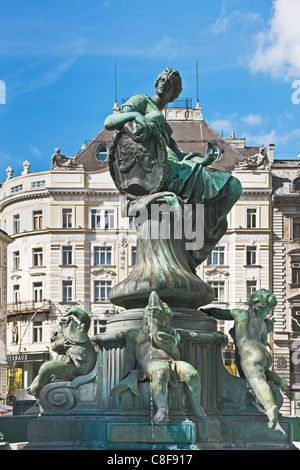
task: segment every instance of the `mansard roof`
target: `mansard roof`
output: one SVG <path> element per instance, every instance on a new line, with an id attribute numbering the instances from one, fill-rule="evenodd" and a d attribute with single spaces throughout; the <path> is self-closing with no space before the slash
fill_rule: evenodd
<path id="1" fill-rule="evenodd" d="M 207 143 L 211 141 L 216 141 L 224 151 L 221 159 L 209 166 L 231 171 L 243 160 L 243 154 L 223 139 L 208 123 L 203 120 L 197 120 L 193 121 L 189 120 L 167 120 L 173 130 L 172 136 L 176 142 L 181 151 L 187 153 L 194 152 L 198 152 L 204 155 Z M 104 128 L 82 149 L 76 155 L 76 159 L 77 163 L 82 164 L 86 171 L 97 171 L 108 168 L 107 161 L 101 162 L 96 158 L 96 153 L 98 145 L 104 142 L 109 148 L 114 135 L 114 131 L 109 131 Z"/>

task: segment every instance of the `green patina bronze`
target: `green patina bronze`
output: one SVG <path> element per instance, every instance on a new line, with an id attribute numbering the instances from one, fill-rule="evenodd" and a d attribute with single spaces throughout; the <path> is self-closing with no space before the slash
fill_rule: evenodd
<path id="1" fill-rule="evenodd" d="M 120 191 L 128 200 L 126 215 L 135 215 L 142 205 L 148 207 L 158 203 L 184 208 L 190 205 L 192 209 L 189 217 L 185 212 L 180 221 L 175 209 L 173 218 L 170 222 L 171 234 L 179 224 L 190 223 L 191 227 L 195 226 L 196 205 L 202 205 L 204 221 L 200 229 L 203 233 L 203 242 L 200 247 L 186 248 L 187 237 L 185 233 L 181 240 L 171 238 L 167 241 L 161 237 L 157 240 L 144 236 L 145 226 L 154 222 L 149 211 L 148 222 L 137 227 L 137 260 L 131 276 L 112 290 L 111 295 L 112 302 L 127 308 L 134 307 L 145 307 L 150 294 L 154 289 L 161 298 L 172 306 L 182 305 L 196 307 L 210 303 L 213 299 L 212 288 L 195 276 L 196 267 L 203 262 L 227 230 L 226 216 L 241 194 L 241 184 L 230 172 L 207 167 L 215 160 L 217 147 L 215 143 L 208 143 L 205 157 L 197 152 L 186 154 L 180 151 L 172 136 L 172 129 L 166 121 L 162 112 L 163 108 L 178 96 L 182 88 L 180 75 L 175 69 L 166 68 L 158 77 L 155 83 L 156 90 L 152 98 L 141 94 L 132 97 L 117 111 L 105 120 L 106 129 L 117 130 L 110 150 L 109 159 L 110 171 L 115 182 Z"/>
<path id="2" fill-rule="evenodd" d="M 144 311 L 143 327 L 116 334 L 113 338 L 109 335 L 105 334 L 95 336 L 93 340 L 99 344 L 104 344 L 107 340 L 118 339 L 125 342 L 125 372 L 123 380 L 114 386 L 111 393 L 120 395 L 128 389 L 136 395 L 141 395 L 137 384 L 146 380 L 149 381 L 154 403 L 156 407 L 156 413 L 153 420 L 155 424 L 168 422 L 168 390 L 169 386 L 176 387 L 180 381 L 184 382 L 190 412 L 198 418 L 202 418 L 206 416 L 200 405 L 200 391 L 201 387 L 199 373 L 191 364 L 181 360 L 179 345 L 192 339 L 201 343 L 212 341 L 226 342 L 226 337 L 222 334 L 217 332 L 211 333 L 200 333 L 183 330 L 177 331 L 170 326 L 174 313 L 159 297 L 156 292 L 151 292 L 149 302 Z M 180 410 L 181 403 L 177 406 Z"/>
<path id="3" fill-rule="evenodd" d="M 42 416 L 32 424 L 30 448 L 39 448 L 42 435 L 44 448 L 60 448 L 61 443 L 51 444 L 53 437 L 66 443 L 64 448 L 109 449 L 187 449 L 275 448 L 291 449 L 291 426 L 281 420 L 278 411 L 284 401 L 281 393 L 287 383 L 271 371 L 272 359 L 267 347 L 267 337 L 272 328 L 272 321 L 266 317 L 277 301 L 270 292 L 261 290 L 251 296 L 249 309 L 201 309 L 215 299 L 213 289 L 197 275 L 197 269 L 226 232 L 228 214 L 242 193 L 241 183 L 230 172 L 208 167 L 222 151 L 215 142 L 208 143 L 204 156 L 197 152 L 182 153 L 172 136 L 172 130 L 162 112 L 164 107 L 179 96 L 182 86 L 179 72 L 167 67 L 157 78 L 153 98 L 140 94 L 132 97 L 117 111 L 105 120 L 105 128 L 116 131 L 109 153 L 109 167 L 111 175 L 122 196 L 123 216 L 135 216 L 137 227 L 137 256 L 135 265 L 126 279 L 113 287 L 109 300 L 124 309 L 107 322 L 106 332 L 93 337 L 92 341 L 98 345 L 97 355 L 88 334 L 90 319 L 86 313 L 74 307 L 62 319 L 52 337 L 52 349 L 65 357 L 60 361 L 50 361 L 42 366 L 29 391 L 38 397 Z M 235 326 L 231 332 L 235 342 L 239 377 L 233 376 L 224 368 L 221 351 L 228 338 L 218 331 L 215 318 L 234 321 Z"/>
<path id="4" fill-rule="evenodd" d="M 186 154 L 181 151 L 172 137 L 172 129 L 166 121 L 162 112 L 164 107 L 178 97 L 182 89 L 180 74 L 174 69 L 166 68 L 158 77 L 155 83 L 156 91 L 152 98 L 141 94 L 132 97 L 117 111 L 105 119 L 105 128 L 111 130 L 120 130 L 121 135 L 128 134 L 136 143 L 139 148 L 145 148 L 147 141 L 157 139 L 164 148 L 166 159 L 162 159 L 161 177 L 160 181 L 154 169 L 156 164 L 155 157 L 149 158 L 148 167 L 143 168 L 144 172 L 139 173 L 141 163 L 137 157 L 133 157 L 133 167 L 136 171 L 132 176 L 134 183 L 132 188 L 129 181 L 127 188 L 121 188 L 126 194 L 139 196 L 145 194 L 144 179 L 150 173 L 152 180 L 152 186 L 157 194 L 158 190 L 172 192 L 186 204 L 203 204 L 205 212 L 205 242 L 203 248 L 198 252 L 193 252 L 192 257 L 196 266 L 206 259 L 209 253 L 226 231 L 227 227 L 226 216 L 241 194 L 242 188 L 238 179 L 232 176 L 230 172 L 207 167 L 215 160 L 216 143 L 208 143 L 207 153 L 204 157 L 198 152 Z M 115 158 L 114 144 L 110 156 L 111 161 Z M 114 172 L 116 185 L 120 186 L 120 180 Z M 120 139 L 120 134 L 117 134 L 116 139 Z M 132 126 L 128 132 L 128 125 Z M 110 165 L 114 169 L 114 162 Z M 156 177 L 158 181 L 153 181 Z"/>
<path id="5" fill-rule="evenodd" d="M 264 410 L 268 416 L 270 428 L 275 428 L 278 422 L 278 404 L 271 386 L 274 384 L 284 391 L 287 386 L 287 382 L 270 369 L 272 365 L 272 357 L 267 348 L 268 342 L 268 335 L 273 329 L 273 323 L 267 316 L 277 303 L 275 296 L 269 290 L 261 289 L 251 294 L 249 301 L 249 309 L 234 309 L 230 310 L 214 308 L 207 309 L 204 311 L 218 319 L 227 320 L 234 320 L 234 327 L 231 333 L 234 339 L 236 348 L 236 361 L 240 376 L 245 377 L 255 396 L 258 401 L 258 406 Z"/>
<path id="6" fill-rule="evenodd" d="M 88 374 L 94 368 L 96 361 L 96 353 L 88 334 L 90 326 L 90 319 L 89 315 L 77 307 L 71 306 L 66 313 L 61 319 L 58 326 L 53 331 L 51 337 L 51 342 L 52 350 L 59 355 L 63 356 L 61 360 L 54 360 L 45 362 L 41 367 L 38 374 L 28 389 L 28 393 L 38 397 L 42 388 L 53 380 L 70 380 L 80 376 Z"/>

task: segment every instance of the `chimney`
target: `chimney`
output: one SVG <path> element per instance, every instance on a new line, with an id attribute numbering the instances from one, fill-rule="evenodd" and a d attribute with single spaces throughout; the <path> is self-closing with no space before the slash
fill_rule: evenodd
<path id="1" fill-rule="evenodd" d="M 267 153 L 268 159 L 270 164 L 273 164 L 274 162 L 274 150 L 275 144 L 269 144 L 268 148 L 267 149 Z"/>

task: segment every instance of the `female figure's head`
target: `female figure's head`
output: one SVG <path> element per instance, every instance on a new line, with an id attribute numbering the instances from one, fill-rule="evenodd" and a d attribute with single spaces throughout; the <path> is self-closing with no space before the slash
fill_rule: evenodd
<path id="1" fill-rule="evenodd" d="M 162 71 L 158 76 L 155 82 L 155 86 L 159 95 L 166 94 L 168 95 L 168 102 L 171 102 L 178 98 L 182 90 L 182 81 L 179 72 L 176 70 L 168 67 Z"/>

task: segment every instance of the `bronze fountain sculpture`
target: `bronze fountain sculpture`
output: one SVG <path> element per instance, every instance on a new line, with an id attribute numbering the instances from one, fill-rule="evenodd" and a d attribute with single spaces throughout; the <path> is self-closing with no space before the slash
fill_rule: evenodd
<path id="1" fill-rule="evenodd" d="M 215 298 L 212 288 L 197 275 L 197 267 L 203 262 L 227 230 L 227 215 L 242 193 L 241 183 L 230 172 L 208 167 L 222 151 L 215 142 L 208 143 L 204 157 L 198 151 L 186 154 L 181 151 L 172 137 L 172 131 L 161 110 L 178 96 L 183 88 L 178 70 L 167 68 L 156 78 L 154 97 L 141 94 L 134 96 L 105 120 L 105 129 L 116 131 L 109 153 L 109 167 L 111 175 L 122 197 L 123 216 L 135 216 L 137 232 L 137 259 L 130 275 L 111 290 L 110 301 L 124 310 L 108 321 L 106 331 L 91 338 L 98 346 L 97 359 L 89 360 L 86 375 L 58 377 L 41 387 L 34 382 L 30 389 L 38 398 L 43 413 L 32 428 L 32 442 L 28 448 L 38 448 L 37 441 L 41 430 L 54 429 L 53 416 L 58 417 L 67 433 L 56 436 L 66 442 L 64 448 L 131 449 L 211 449 L 250 448 L 259 445 L 263 448 L 292 448 L 290 426 L 277 417 L 286 383 L 271 371 L 272 360 L 267 348 L 267 339 L 273 323 L 266 317 L 277 301 L 269 291 L 259 291 L 252 297 L 248 310 L 204 309 Z M 221 347 L 227 343 L 227 336 L 217 331 L 216 318 L 234 320 L 235 325 L 232 333 L 236 346 L 236 358 L 240 377 L 233 377 L 223 366 Z"/>

